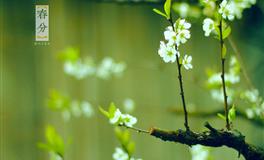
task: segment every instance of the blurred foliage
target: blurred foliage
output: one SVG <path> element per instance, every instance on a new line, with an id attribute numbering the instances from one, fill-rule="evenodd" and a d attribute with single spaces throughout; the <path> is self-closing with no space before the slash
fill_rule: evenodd
<path id="1" fill-rule="evenodd" d="M 82 115 L 89 118 L 89 117 L 93 116 L 94 112 L 91 104 L 87 101 L 74 100 L 69 97 L 66 96 L 61 94 L 61 93 L 56 90 L 52 90 L 50 93 L 50 96 L 47 103 L 48 103 L 48 106 L 51 110 L 60 112 L 65 121 L 69 121 L 72 116 L 75 117 L 79 117 Z"/>
<path id="2" fill-rule="evenodd" d="M 38 147 L 44 150 L 51 152 L 51 160 L 55 159 L 54 158 L 54 156 L 58 155 L 59 156 L 62 158 L 64 157 L 65 148 L 65 144 L 62 138 L 57 132 L 54 127 L 49 125 L 49 126 L 46 127 L 45 135 L 46 141 L 45 143 L 40 142 L 38 143 Z M 54 153 L 55 155 L 53 155 Z"/>

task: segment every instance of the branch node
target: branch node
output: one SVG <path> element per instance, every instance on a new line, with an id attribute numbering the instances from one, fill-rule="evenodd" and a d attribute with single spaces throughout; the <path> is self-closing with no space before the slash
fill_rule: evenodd
<path id="1" fill-rule="evenodd" d="M 209 123 L 210 122 L 205 122 L 204 126 L 208 129 L 214 133 L 217 133 L 217 129 L 213 128 Z"/>

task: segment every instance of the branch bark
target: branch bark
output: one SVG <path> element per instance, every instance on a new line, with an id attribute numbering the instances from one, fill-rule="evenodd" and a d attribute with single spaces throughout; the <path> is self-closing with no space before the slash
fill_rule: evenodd
<path id="1" fill-rule="evenodd" d="M 264 150 L 253 145 L 249 144 L 245 141 L 245 136 L 243 136 L 240 132 L 236 131 L 216 130 L 218 129 L 213 128 L 209 123 L 205 123 L 205 127 L 209 129 L 209 131 L 205 131 L 201 133 L 197 133 L 192 131 L 185 131 L 178 129 L 180 130 L 174 131 L 166 131 L 159 129 L 155 128 L 151 128 L 149 134 L 164 141 L 176 142 L 190 146 L 199 144 L 202 145 L 212 147 L 219 147 L 226 146 L 235 149 L 238 153 L 243 155 L 244 156 L 246 160 L 264 160 Z"/>

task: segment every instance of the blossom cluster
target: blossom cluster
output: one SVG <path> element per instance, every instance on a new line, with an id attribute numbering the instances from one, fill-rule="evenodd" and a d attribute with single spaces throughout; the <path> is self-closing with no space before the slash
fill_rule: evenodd
<path id="1" fill-rule="evenodd" d="M 141 160 L 143 159 L 139 159 L 133 158 L 134 157 L 129 158 L 129 155 L 122 149 L 118 147 L 114 150 L 116 151 L 114 152 L 112 157 L 113 157 L 114 160 Z"/>
<path id="2" fill-rule="evenodd" d="M 232 0 L 226 1 L 228 0 L 223 0 L 220 5 L 220 7 L 218 11 L 222 16 L 225 19 L 227 19 L 231 21 L 235 19 L 236 18 L 240 19 L 241 17 L 242 19 L 242 13 L 244 9 L 249 8 L 256 3 L 256 0 Z"/>
<path id="3" fill-rule="evenodd" d="M 215 30 L 215 25 L 213 20 L 209 18 L 205 18 L 207 19 L 204 19 L 203 24 L 203 29 L 205 33 L 205 36 L 209 36 L 211 32 Z"/>
<path id="4" fill-rule="evenodd" d="M 171 63 L 175 62 L 177 57 L 180 58 L 180 53 L 178 49 L 178 47 L 182 44 L 186 43 L 189 38 L 190 40 L 191 35 L 189 30 L 191 26 L 190 22 L 189 24 L 185 19 L 179 19 L 171 26 L 167 27 L 164 33 L 164 37 L 167 42 L 165 43 L 164 41 L 160 41 L 160 47 L 158 51 L 158 55 L 159 54 L 162 59 L 163 57 L 164 62 L 167 63 L 171 62 Z M 188 70 L 188 69 L 192 69 L 192 63 L 191 65 L 192 58 L 191 56 L 185 55 L 181 62 L 182 65 Z"/>
<path id="5" fill-rule="evenodd" d="M 93 75 L 96 71 L 96 69 L 92 60 L 93 59 L 88 58 L 83 61 L 81 59 L 75 60 L 77 61 L 72 61 L 68 60 L 64 62 L 64 73 L 65 73 L 76 78 L 77 79 L 82 79 L 89 75 Z"/>
<path id="6" fill-rule="evenodd" d="M 91 104 L 87 101 L 82 101 L 74 100 L 70 103 L 69 108 L 63 110 L 62 115 L 65 121 L 69 121 L 71 117 L 72 116 L 76 117 L 80 117 L 81 115 L 85 115 L 84 116 L 89 118 L 90 117 L 94 115 L 94 111 Z"/>
<path id="7" fill-rule="evenodd" d="M 264 101 L 262 97 L 260 97 L 259 92 L 257 89 L 253 89 L 249 90 L 245 90 L 247 91 L 241 93 L 240 96 L 241 98 L 245 100 L 252 105 L 246 109 L 246 113 L 248 118 L 252 119 L 253 118 L 259 118 L 264 119 Z"/>
<path id="8" fill-rule="evenodd" d="M 109 107 L 108 111 L 105 110 L 100 107 L 101 108 L 99 108 L 102 113 L 108 118 L 109 118 L 109 122 L 112 124 L 124 125 L 128 127 L 133 127 L 137 122 L 137 118 L 134 117 L 128 114 L 123 114 L 118 107 L 117 109 L 114 103 L 111 103 Z"/>
<path id="9" fill-rule="evenodd" d="M 126 112 L 129 113 L 133 112 L 135 108 L 135 101 L 134 103 L 133 99 L 129 98 L 126 98 L 123 102 L 123 107 Z"/>
<path id="10" fill-rule="evenodd" d="M 109 122 L 112 124 L 122 124 L 126 126 L 131 127 L 135 124 L 137 123 L 137 118 L 134 117 L 128 114 L 122 114 L 120 110 L 117 108 L 115 111 L 113 116 L 109 117 Z"/>
<path id="11" fill-rule="evenodd" d="M 238 61 L 235 56 L 233 56 L 230 58 L 229 67 L 229 71 L 226 73 L 225 74 L 226 90 L 228 95 L 228 103 L 231 103 L 234 98 L 235 94 L 235 91 L 229 87 L 232 85 L 236 84 L 240 82 L 240 74 L 239 76 L 240 70 L 240 65 Z M 222 83 L 221 74 L 222 73 L 218 72 L 211 71 L 208 76 L 207 85 L 211 90 L 210 90 L 212 98 L 220 102 L 224 102 L 224 99 L 222 89 Z"/>
<path id="12" fill-rule="evenodd" d="M 221 18 L 229 20 L 231 21 L 235 19 L 236 18 L 240 19 L 242 18 L 242 14 L 244 9 L 249 8 L 256 3 L 256 0 L 232 0 L 226 1 L 228 0 L 223 0 L 220 4 L 218 11 L 218 13 L 223 17 Z M 203 22 L 203 29 L 205 33 L 205 36 L 209 36 L 211 32 L 215 31 L 216 29 L 216 24 L 213 19 L 209 18 L 205 18 Z M 206 0 L 209 1 L 205 3 L 207 3 L 211 2 L 212 3 L 216 3 L 210 0 Z M 208 16 L 211 17 L 213 16 Z"/>
<path id="13" fill-rule="evenodd" d="M 247 116 L 249 119 L 256 118 L 264 119 L 264 103 L 262 103 L 262 105 L 258 107 L 251 107 L 246 109 L 246 112 Z"/>
<path id="14" fill-rule="evenodd" d="M 62 116 L 65 121 L 69 121 L 71 117 L 79 117 L 83 115 L 84 116 L 88 118 L 92 117 L 94 114 L 94 110 L 92 106 L 89 102 L 84 100 L 82 101 L 74 99 L 69 98 L 71 97 L 66 96 L 59 92 L 55 90 L 52 90 L 50 93 L 48 101 L 48 107 L 53 110 L 56 111 L 58 111 L 62 113 Z"/>
<path id="15" fill-rule="evenodd" d="M 122 74 L 126 67 L 126 64 L 123 62 L 116 63 L 111 57 L 105 57 L 102 61 L 98 66 L 96 66 L 91 58 L 87 58 L 83 63 L 81 59 L 79 59 L 75 61 L 65 61 L 64 66 L 64 71 L 65 73 L 74 77 L 78 79 L 82 79 L 88 76 L 90 76 L 94 75 L 99 78 L 103 79 L 107 79 L 111 77 L 111 75 L 118 76 L 122 75 Z"/>
<path id="16" fill-rule="evenodd" d="M 236 90 L 231 88 L 230 85 L 234 85 L 239 83 L 240 81 L 240 65 L 238 61 L 235 57 L 236 56 L 232 56 L 230 59 L 229 66 L 229 70 L 225 75 L 226 86 L 226 90 L 228 95 L 228 103 L 230 104 L 234 101 L 232 100 L 239 98 L 245 102 L 247 102 L 250 107 L 246 108 L 245 112 L 248 118 L 252 119 L 253 118 L 259 118 L 264 119 L 264 102 L 263 98 L 259 95 L 259 91 L 256 89 L 244 90 L 240 90 L 239 92 Z M 208 77 L 207 84 L 207 85 L 210 90 L 210 91 L 212 98 L 222 103 L 224 102 L 224 100 L 222 88 L 222 84 L 221 73 L 211 72 Z"/>

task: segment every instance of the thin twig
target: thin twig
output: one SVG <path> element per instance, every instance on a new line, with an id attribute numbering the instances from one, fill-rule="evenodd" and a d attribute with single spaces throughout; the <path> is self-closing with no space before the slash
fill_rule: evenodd
<path id="1" fill-rule="evenodd" d="M 221 72 L 222 85 L 223 89 L 224 103 L 225 111 L 226 123 L 226 127 L 229 131 L 230 129 L 230 127 L 228 115 L 228 111 L 229 111 L 227 99 L 228 98 L 227 95 L 226 91 L 225 76 L 225 57 L 223 55 L 223 50 L 224 44 L 222 32 L 222 19 L 221 17 L 219 26 L 220 36 L 220 50 L 221 50 L 220 52 L 221 56 L 220 54 L 221 60 L 221 66 L 222 74 Z"/>
<path id="2" fill-rule="evenodd" d="M 179 57 L 177 53 L 176 55 L 176 59 L 178 71 L 178 76 L 180 87 L 180 93 L 182 101 L 184 112 L 184 118 L 185 120 L 184 125 L 187 131 L 191 130 L 190 129 L 188 123 L 188 113 L 186 107 L 185 99 L 184 94 L 183 84 L 181 70 L 182 65 L 180 63 Z M 172 17 L 171 15 L 169 21 L 172 27 L 174 32 L 176 33 L 176 31 L 174 27 L 174 23 L 173 22 Z M 175 50 L 178 50 L 178 46 L 176 44 L 175 46 Z"/>
<path id="3" fill-rule="evenodd" d="M 134 127 L 131 127 L 124 124 L 119 124 L 119 126 L 124 127 L 128 129 L 130 129 L 135 131 L 139 133 L 144 133 L 149 134 L 150 132 L 146 130 Z"/>

